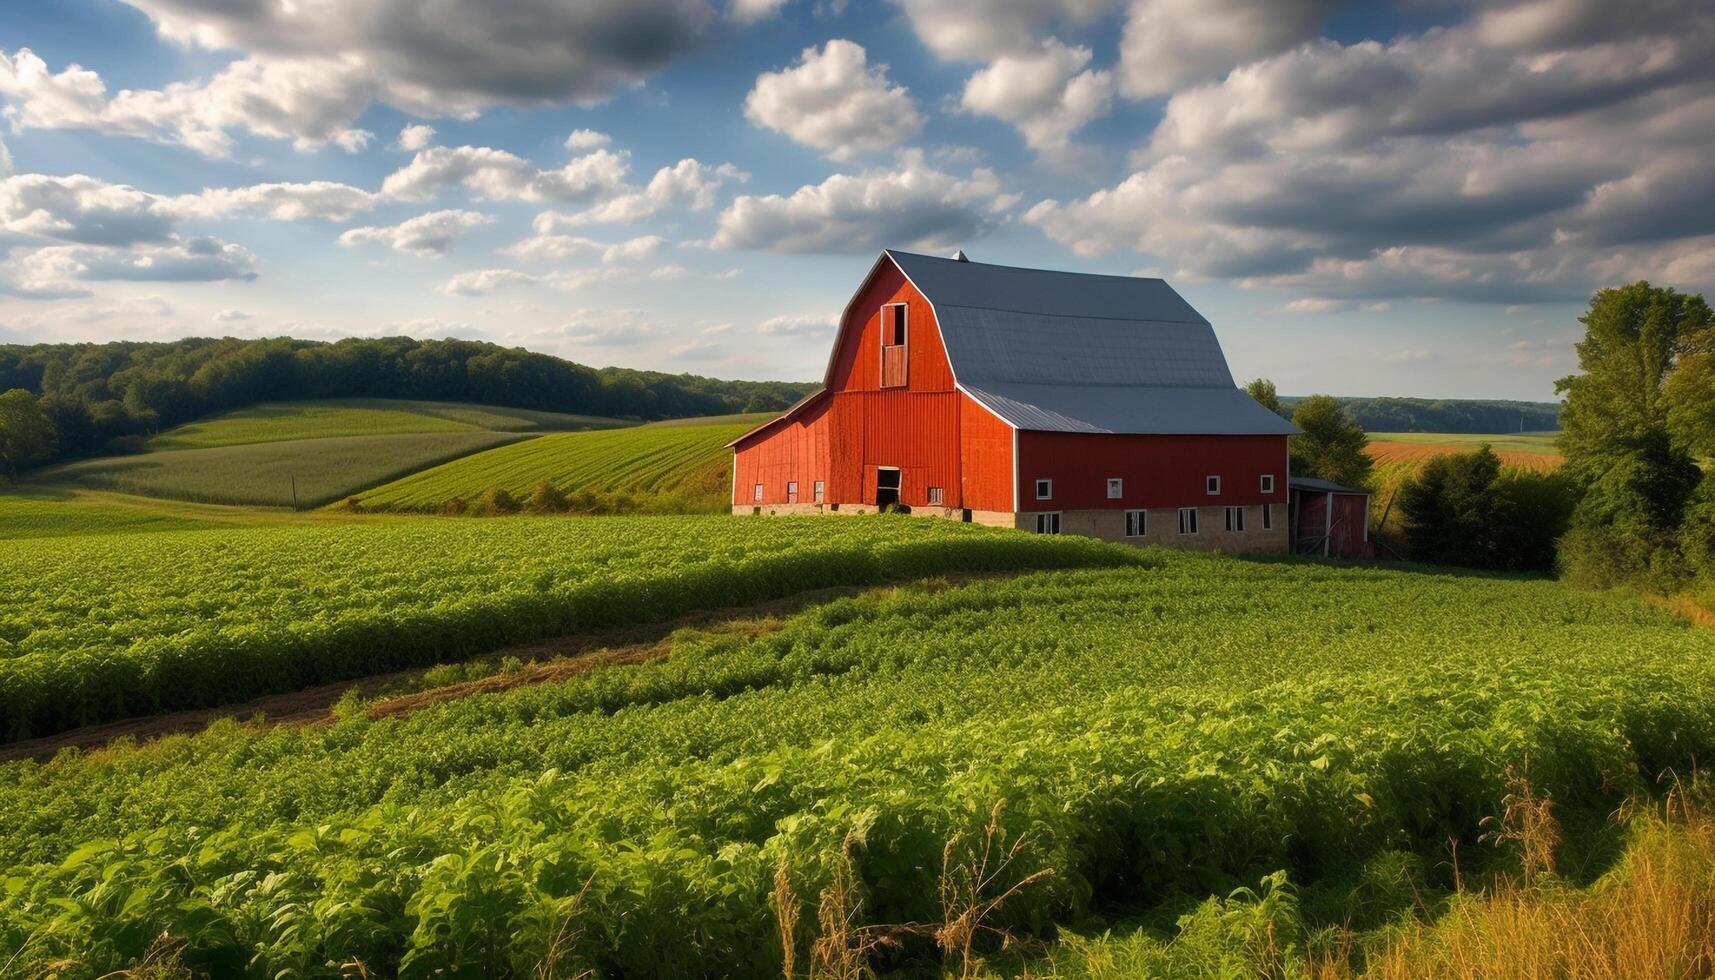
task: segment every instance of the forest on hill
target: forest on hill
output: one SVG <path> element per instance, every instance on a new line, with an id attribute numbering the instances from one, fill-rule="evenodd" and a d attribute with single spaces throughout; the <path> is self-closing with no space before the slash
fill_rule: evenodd
<path id="1" fill-rule="evenodd" d="M 482 342 L 391 337 L 327 342 L 293 339 L 190 338 L 178 341 L 0 345 L 0 392 L 23 389 L 33 396 L 53 433 L 50 449 L 29 463 L 96 454 L 112 448 L 114 440 L 146 434 L 217 412 L 265 401 L 366 397 L 451 401 L 589 415 L 650 420 L 784 409 L 816 386 L 808 383 L 736 381 L 617 368 L 594 368 L 549 355 Z"/>
<path id="2" fill-rule="evenodd" d="M 1479 399 L 1435 399 L 1392 397 L 1339 397 L 1338 401 L 1343 409 L 1368 432 L 1426 432 L 1484 434 L 1551 431 L 1560 429 L 1558 403 Z M 1289 414 L 1303 398 L 1282 396 L 1280 402 Z"/>

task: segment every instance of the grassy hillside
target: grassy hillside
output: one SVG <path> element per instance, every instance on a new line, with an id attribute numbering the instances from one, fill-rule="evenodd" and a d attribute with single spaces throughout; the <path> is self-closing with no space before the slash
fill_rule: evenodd
<path id="1" fill-rule="evenodd" d="M 539 481 L 548 481 L 564 493 L 581 496 L 582 509 L 657 512 L 722 512 L 729 506 L 731 453 L 726 444 L 753 426 L 749 423 L 651 427 L 611 431 L 555 434 L 469 456 L 412 475 L 360 495 L 365 510 L 434 512 L 444 510 L 450 500 L 474 501 L 491 488 L 501 488 L 522 501 Z"/>
<path id="2" fill-rule="evenodd" d="M 35 473 L 33 481 L 50 486 L 71 486 L 206 503 L 280 507 L 311 507 L 335 501 L 364 489 L 446 461 L 528 437 L 480 430 L 306 439 L 162 452 L 79 461 Z"/>
<path id="3" fill-rule="evenodd" d="M 18 972 L 92 977 L 156 954 L 203 972 L 334 977 L 343 965 L 368 975 L 775 977 L 867 965 L 857 944 L 888 940 L 876 963 L 961 976 L 970 957 L 1042 950 L 1064 925 L 1097 935 L 1118 915 L 1187 936 L 1185 976 L 1299 975 L 1246 967 L 1258 952 L 1302 957 L 1318 927 L 1372 928 L 1438 908 L 1454 883 L 1511 854 L 1510 824 L 1484 822 L 1516 800 L 1520 772 L 1589 843 L 1621 799 L 1715 752 L 1715 637 L 1617 595 L 1575 593 L 1550 581 L 1143 552 L 1147 565 L 885 589 L 742 630 L 679 633 L 659 660 L 574 672 L 569 679 L 367 714 L 356 705 L 334 726 L 253 728 L 230 724 L 149 747 L 0 767 L 0 855 L 14 884 L 0 891 L 0 934 Z M 316 585 L 331 599 L 362 582 L 431 616 L 399 627 L 426 639 L 448 636 L 449 596 L 480 604 L 492 593 L 485 578 L 442 581 L 444 553 L 517 583 L 508 601 L 526 601 L 538 576 L 559 596 L 604 554 L 587 536 L 611 532 L 610 561 L 675 540 L 730 555 L 715 588 L 774 547 L 750 537 L 778 527 L 809 551 L 766 572 L 781 586 L 833 577 L 847 557 L 820 545 L 829 535 L 921 531 L 914 567 L 955 537 L 925 521 L 757 521 L 437 521 L 400 549 L 359 539 L 321 560 L 362 571 Z M 654 587 L 622 592 L 619 575 L 586 590 L 590 610 L 653 600 Z M 520 615 L 476 606 L 469 622 L 502 626 Z M 286 607 L 266 629 L 285 637 L 303 614 Z M 549 557 L 564 547 L 581 556 L 569 571 Z M 224 632 L 211 626 L 186 635 L 203 643 Z M 676 596 L 682 574 L 657 586 Z"/>
<path id="4" fill-rule="evenodd" d="M 178 450 L 317 438 L 443 432 L 500 431 L 504 432 L 561 431 L 619 427 L 632 423 L 607 418 L 445 402 L 373 399 L 321 400 L 317 401 L 262 403 L 177 427 L 152 438 L 146 446 L 151 450 Z"/>

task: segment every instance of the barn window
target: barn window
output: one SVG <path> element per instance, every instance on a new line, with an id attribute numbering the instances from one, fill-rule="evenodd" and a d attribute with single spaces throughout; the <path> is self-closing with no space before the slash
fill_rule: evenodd
<path id="1" fill-rule="evenodd" d="M 1273 474 L 1262 474 L 1260 480 L 1260 491 L 1264 494 L 1270 494 L 1274 493 L 1275 487 L 1275 478 Z"/>
<path id="2" fill-rule="evenodd" d="M 815 503 L 820 503 L 824 502 L 825 494 L 825 481 L 818 480 L 813 482 L 813 499 Z"/>
<path id="3" fill-rule="evenodd" d="M 907 307 L 903 304 L 892 304 L 881 307 L 881 388 L 902 387 L 907 384 Z"/>
<path id="4" fill-rule="evenodd" d="M 1226 530 L 1230 532 L 1244 532 L 1244 509 L 1240 507 L 1226 507 L 1225 512 L 1225 518 Z"/>
<path id="5" fill-rule="evenodd" d="M 1210 475 L 1206 477 L 1206 492 L 1210 495 L 1219 495 L 1221 491 L 1221 477 L 1217 475 Z"/>
<path id="6" fill-rule="evenodd" d="M 1262 529 L 1267 530 L 1272 529 L 1272 505 L 1268 504 L 1264 504 L 1261 508 L 1261 517 Z"/>
<path id="7" fill-rule="evenodd" d="M 1037 479 L 1035 482 L 1035 493 L 1036 499 L 1041 500 L 1051 499 L 1052 495 L 1052 481 L 1049 479 Z"/>
<path id="8" fill-rule="evenodd" d="M 798 502 L 799 484 L 796 480 L 787 482 L 787 503 L 794 503 Z"/>
<path id="9" fill-rule="evenodd" d="M 927 497 L 929 505 L 941 505 L 943 502 L 943 488 L 939 487 L 929 487 L 927 490 Z"/>
<path id="10" fill-rule="evenodd" d="M 757 502 L 762 502 L 764 495 L 764 486 L 761 482 L 754 485 L 753 492 L 753 500 Z"/>
<path id="11" fill-rule="evenodd" d="M 1147 530 L 1147 512 L 1143 510 L 1127 510 L 1125 514 L 1125 537 L 1140 537 L 1145 535 Z"/>
<path id="12" fill-rule="evenodd" d="M 1198 512 L 1196 508 L 1180 508 L 1178 511 L 1179 533 L 1183 535 L 1198 533 Z"/>
<path id="13" fill-rule="evenodd" d="M 1123 495 L 1123 480 L 1120 478 L 1109 478 L 1107 481 L 1107 498 L 1112 499 L 1120 499 Z"/>
<path id="14" fill-rule="evenodd" d="M 883 338 L 882 343 L 884 347 L 905 347 L 907 335 L 907 306 L 903 304 L 891 304 L 883 307 Z"/>
<path id="15" fill-rule="evenodd" d="M 1061 530 L 1061 514 L 1057 512 L 1051 513 L 1040 513 L 1036 515 L 1036 532 L 1040 534 L 1059 534 Z"/>

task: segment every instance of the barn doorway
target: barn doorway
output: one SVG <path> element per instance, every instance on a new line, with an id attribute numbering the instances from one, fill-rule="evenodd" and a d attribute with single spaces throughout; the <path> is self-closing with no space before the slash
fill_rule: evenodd
<path id="1" fill-rule="evenodd" d="M 900 470 L 896 467 L 877 467 L 876 503 L 878 510 L 884 510 L 890 507 L 897 507 L 900 502 Z"/>

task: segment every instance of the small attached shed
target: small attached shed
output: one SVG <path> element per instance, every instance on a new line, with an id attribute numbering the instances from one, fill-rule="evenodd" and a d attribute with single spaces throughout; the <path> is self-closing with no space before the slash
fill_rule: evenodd
<path id="1" fill-rule="evenodd" d="M 1318 479 L 1292 477 L 1289 482 L 1289 515 L 1294 553 L 1343 558 L 1374 558 L 1374 547 L 1369 537 L 1370 494 L 1364 490 Z"/>

